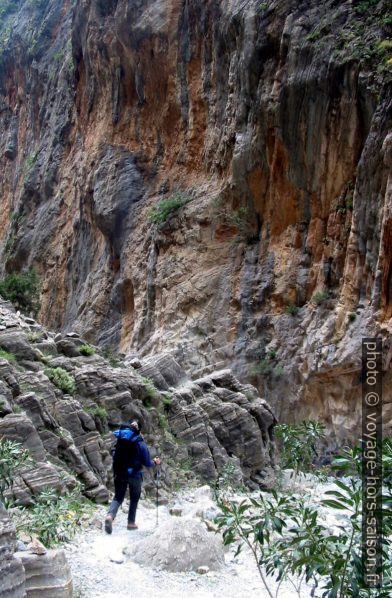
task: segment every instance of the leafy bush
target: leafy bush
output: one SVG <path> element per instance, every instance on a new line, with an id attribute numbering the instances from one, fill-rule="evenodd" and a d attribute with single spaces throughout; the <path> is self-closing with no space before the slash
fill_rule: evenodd
<path id="1" fill-rule="evenodd" d="M 97 417 L 101 419 L 107 419 L 107 411 L 104 407 L 100 406 L 96 406 L 87 408 L 86 411 L 95 417 Z"/>
<path id="2" fill-rule="evenodd" d="M 333 467 L 347 474 L 356 474 L 349 482 L 335 479 L 335 488 L 325 493 L 327 497 L 320 502 L 324 506 L 339 511 L 338 515 L 341 522 L 333 531 L 325 525 L 325 516 L 318 509 L 295 496 L 283 496 L 273 491 L 270 497 L 248 498 L 239 502 L 230 499 L 224 494 L 218 495 L 218 503 L 221 513 L 215 520 L 223 535 L 224 545 L 237 545 L 236 557 L 246 544 L 253 556 L 263 584 L 271 598 L 279 596 L 280 582 L 288 579 L 300 597 L 303 580 L 313 585 L 310 595 L 314 596 L 317 588 L 323 589 L 321 596 L 331 598 L 362 598 L 369 597 L 388 598 L 392 589 L 391 582 L 391 513 L 388 508 L 392 498 L 390 479 L 387 473 L 391 471 L 392 453 L 392 444 L 390 440 L 383 445 L 384 484 L 383 497 L 383 514 L 384 549 L 383 568 L 384 586 L 376 594 L 370 589 L 362 588 L 361 550 L 362 546 L 362 523 L 361 452 L 359 448 L 347 450 L 335 460 Z M 274 577 L 279 584 L 273 594 L 267 577 Z"/>
<path id="3" fill-rule="evenodd" d="M 271 363 L 268 359 L 264 358 L 257 363 L 252 366 L 251 371 L 252 374 L 257 375 L 265 376 L 271 373 L 272 369 Z"/>
<path id="4" fill-rule="evenodd" d="M 8 360 L 10 362 L 16 362 L 16 358 L 14 354 L 7 351 L 1 348 L 0 349 L 0 358 Z"/>
<path id="5" fill-rule="evenodd" d="M 95 354 L 96 353 L 96 349 L 90 345 L 86 344 L 84 344 L 79 347 L 79 351 L 82 355 L 87 356 L 91 356 Z"/>
<path id="6" fill-rule="evenodd" d="M 32 463 L 32 460 L 29 451 L 25 450 L 20 443 L 2 438 L 0 441 L 0 499 L 3 503 L 5 501 L 4 494 L 6 490 L 12 487 L 16 473 L 21 468 Z"/>
<path id="7" fill-rule="evenodd" d="M 312 302 L 318 305 L 320 305 L 326 300 L 329 298 L 329 292 L 327 291 L 319 291 L 321 292 L 316 292 L 312 297 Z"/>
<path id="8" fill-rule="evenodd" d="M 163 413 L 159 413 L 158 416 L 158 420 L 159 426 L 164 433 L 166 434 L 169 430 L 169 424 L 167 418 Z"/>
<path id="9" fill-rule="evenodd" d="M 356 317 L 356 313 L 352 312 L 350 314 L 349 312 L 348 318 L 350 322 L 351 322 L 355 321 Z"/>
<path id="10" fill-rule="evenodd" d="M 61 543 L 70 541 L 75 534 L 92 511 L 92 506 L 76 491 L 60 497 L 54 489 L 49 489 L 44 491 L 34 498 L 34 502 L 32 506 L 28 508 L 18 508 L 14 514 L 14 521 L 18 533 L 22 532 L 32 537 L 36 537 L 48 548 L 55 546 Z"/>
<path id="11" fill-rule="evenodd" d="M 114 368 L 121 367 L 121 363 L 119 358 L 115 351 L 112 347 L 108 346 L 103 349 L 102 352 L 103 357 L 108 361 L 110 366 Z"/>
<path id="12" fill-rule="evenodd" d="M 73 395 L 76 389 L 76 385 L 74 377 L 61 367 L 55 368 L 45 368 L 44 372 L 47 377 L 61 390 L 65 393 Z"/>
<path id="13" fill-rule="evenodd" d="M 307 35 L 305 39 L 309 41 L 315 41 L 321 38 L 321 31 L 318 29 L 317 29 Z"/>
<path id="14" fill-rule="evenodd" d="M 299 311 L 299 307 L 292 303 L 290 303 L 286 305 L 285 310 L 286 313 L 294 316 L 297 315 L 298 311 Z"/>
<path id="15" fill-rule="evenodd" d="M 149 216 L 150 221 L 155 224 L 159 226 L 164 224 L 177 212 L 185 205 L 190 201 L 190 197 L 183 193 L 177 192 L 167 199 L 161 201 L 151 209 Z"/>
<path id="16" fill-rule="evenodd" d="M 40 287 L 38 275 L 35 269 L 32 269 L 24 273 L 12 273 L 7 275 L 0 283 L 0 294 L 4 299 L 12 302 L 17 308 L 26 313 L 36 315 L 39 309 L 39 299 Z"/>
<path id="17" fill-rule="evenodd" d="M 43 338 L 43 332 L 33 331 L 29 333 L 28 333 L 27 337 L 30 343 L 35 343 L 40 342 Z"/>
<path id="18" fill-rule="evenodd" d="M 365 14 L 373 10 L 377 5 L 379 1 L 380 0 L 360 0 L 354 7 L 355 12 L 359 14 Z"/>
<path id="19" fill-rule="evenodd" d="M 280 461 L 280 467 L 284 469 L 288 468 L 293 469 L 296 476 L 300 471 L 307 472 L 314 470 L 312 463 L 318 456 L 318 450 L 320 442 L 325 436 L 325 427 L 323 423 L 315 421 L 310 420 L 295 424 L 280 424 L 275 427 L 275 435 L 278 441 Z"/>
<path id="20" fill-rule="evenodd" d="M 152 406 L 154 402 L 156 402 L 159 397 L 159 394 L 151 378 L 145 377 L 141 378 L 143 380 L 145 396 L 145 403 L 147 407 L 151 407 Z"/>

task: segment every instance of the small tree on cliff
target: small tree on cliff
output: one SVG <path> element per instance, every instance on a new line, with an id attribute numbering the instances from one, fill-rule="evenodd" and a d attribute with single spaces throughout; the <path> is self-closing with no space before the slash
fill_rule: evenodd
<path id="1" fill-rule="evenodd" d="M 28 314 L 37 315 L 40 306 L 39 301 L 40 285 L 38 275 L 35 269 L 31 269 L 24 273 L 16 273 L 14 272 L 7 275 L 0 282 L 0 294 L 3 298 L 12 302 L 16 308 Z"/>

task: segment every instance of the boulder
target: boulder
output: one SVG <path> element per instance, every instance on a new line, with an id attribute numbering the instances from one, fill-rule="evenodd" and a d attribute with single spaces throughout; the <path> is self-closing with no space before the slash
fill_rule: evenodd
<path id="1" fill-rule="evenodd" d="M 25 598 L 26 594 L 25 589 L 25 576 L 23 567 L 20 561 L 13 556 L 16 549 L 16 538 L 15 529 L 8 516 L 7 512 L 0 503 L 0 598 Z"/>
<path id="2" fill-rule="evenodd" d="M 72 598 L 73 593 L 71 572 L 66 558 L 64 550 L 60 549 L 48 550 L 43 554 L 34 554 L 28 551 L 20 552 L 16 553 L 16 557 L 24 567 L 26 580 L 26 592 L 27 598 Z"/>
<path id="3" fill-rule="evenodd" d="M 195 571 L 200 567 L 207 567 L 211 570 L 218 570 L 224 563 L 224 555 L 222 542 L 220 536 L 210 534 L 202 523 L 193 519 L 173 518 L 161 526 L 151 535 L 136 542 L 124 549 L 125 554 L 130 557 L 132 561 L 142 565 L 151 566 L 173 572 Z"/>
<path id="4" fill-rule="evenodd" d="M 8 329 L 0 332 L 0 347 L 4 349 L 8 352 L 14 354 L 18 359 L 30 361 L 34 361 L 37 357 L 37 353 L 30 345 L 24 333 L 20 332 L 17 328 L 12 330 Z"/>
<path id="5" fill-rule="evenodd" d="M 32 457 L 37 461 L 46 461 L 46 453 L 41 440 L 31 420 L 23 414 L 9 414 L 0 420 L 0 436 L 20 443 L 27 449 L 30 451 Z"/>

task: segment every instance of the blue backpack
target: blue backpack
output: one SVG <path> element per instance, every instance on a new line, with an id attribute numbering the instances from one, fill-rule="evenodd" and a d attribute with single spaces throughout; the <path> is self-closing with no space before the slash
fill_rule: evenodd
<path id="1" fill-rule="evenodd" d="M 143 441 L 139 433 L 129 426 L 122 425 L 119 430 L 112 432 L 117 439 L 117 441 L 113 451 L 113 470 L 115 475 L 125 476 L 134 474 L 140 471 L 142 468 L 140 453 L 140 443 Z"/>

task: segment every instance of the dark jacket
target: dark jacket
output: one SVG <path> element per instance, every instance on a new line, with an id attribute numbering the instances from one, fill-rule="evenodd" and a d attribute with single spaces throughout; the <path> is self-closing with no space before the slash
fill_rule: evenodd
<path id="1" fill-rule="evenodd" d="M 113 454 L 113 469 L 116 476 L 137 478 L 142 476 L 142 467 L 153 467 L 155 464 L 151 459 L 149 451 L 145 443 L 140 435 L 133 428 L 125 426 L 113 432 L 117 439 L 117 442 Z"/>

